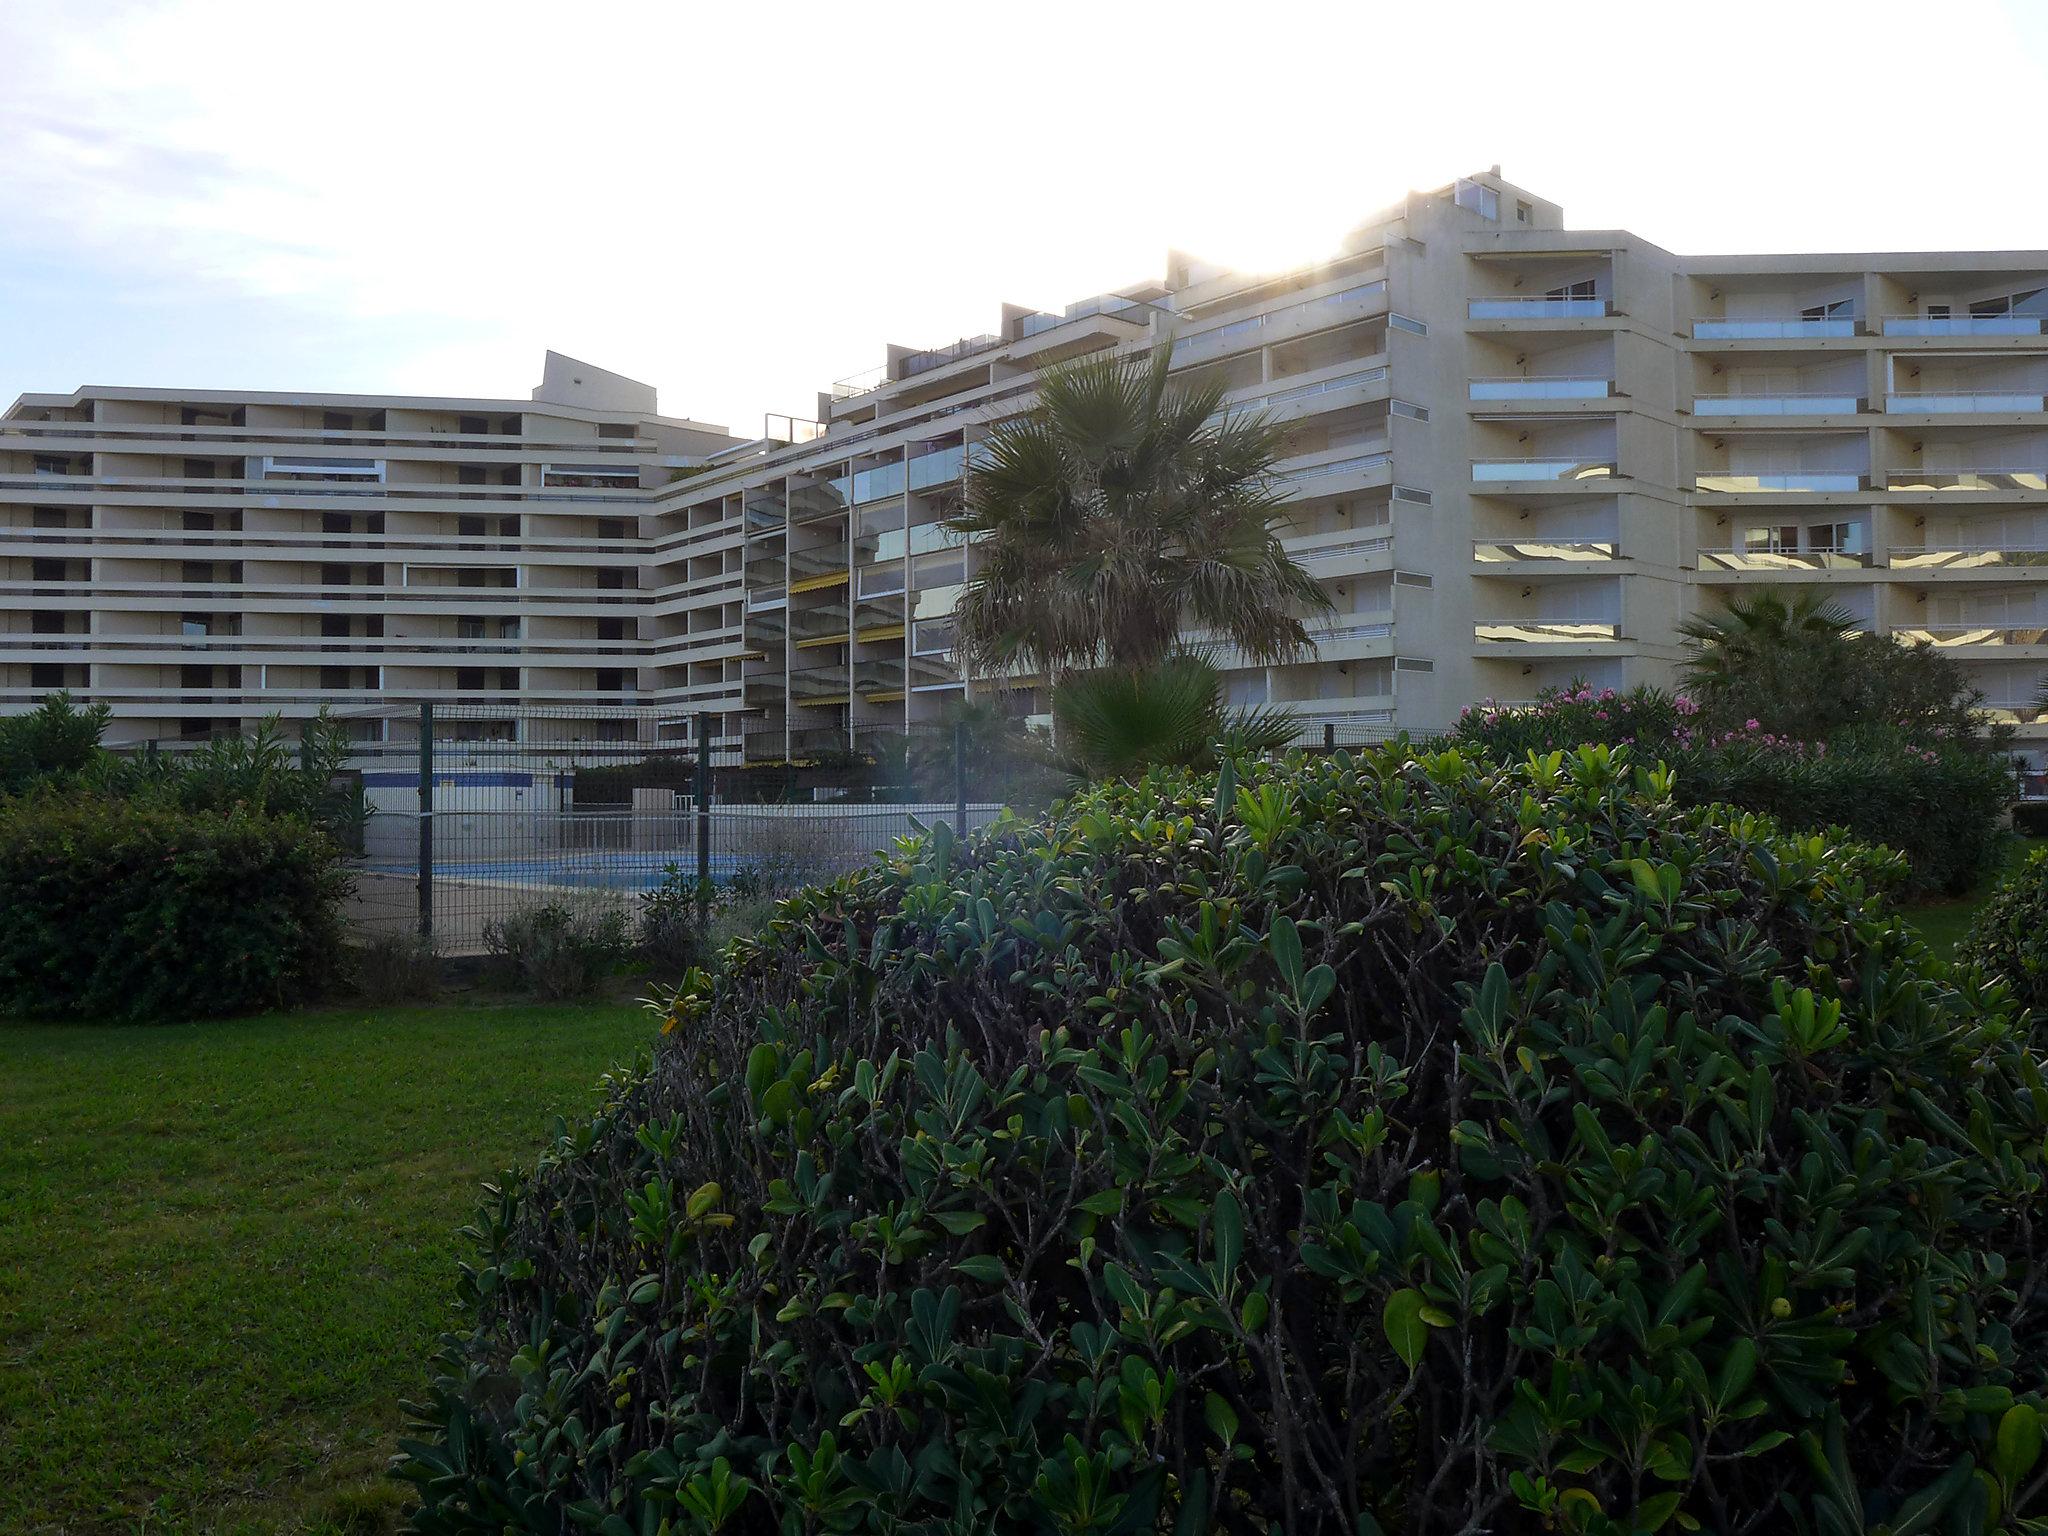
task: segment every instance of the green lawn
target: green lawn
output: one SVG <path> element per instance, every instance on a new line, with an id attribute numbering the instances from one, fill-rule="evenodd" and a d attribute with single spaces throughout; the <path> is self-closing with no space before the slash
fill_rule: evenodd
<path id="1" fill-rule="evenodd" d="M 1995 878 L 1967 896 L 1926 901 L 1906 906 L 1903 915 L 1937 954 L 1947 958 L 1964 936 L 1974 916 L 1997 882 Z M 2022 863 L 2031 852 L 2048 841 L 2038 837 L 2016 837 L 2008 845 L 2002 869 L 2009 870 Z"/>
<path id="2" fill-rule="evenodd" d="M 332 1533 L 381 1530 L 396 1522 L 401 1491 L 378 1476 L 393 1447 L 398 1399 L 418 1394 L 463 1247 L 453 1234 L 469 1215 L 479 1180 L 534 1155 L 554 1113 L 590 1102 L 598 1076 L 652 1040 L 649 1022 L 636 1008 L 610 1005 L 315 1013 L 163 1028 L 0 1024 L 0 1531 L 11 1533 Z"/>

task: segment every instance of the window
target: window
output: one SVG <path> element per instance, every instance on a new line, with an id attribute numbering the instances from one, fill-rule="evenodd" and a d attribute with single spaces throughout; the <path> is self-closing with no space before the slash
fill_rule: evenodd
<path id="1" fill-rule="evenodd" d="M 481 588 L 485 585 L 484 572 L 476 569 L 464 569 L 457 572 L 457 586 L 465 588 Z"/>
<path id="2" fill-rule="evenodd" d="M 349 687 L 347 667 L 329 665 L 319 668 L 319 686 L 324 691 L 333 691 L 344 690 Z"/>
<path id="3" fill-rule="evenodd" d="M 35 582 L 60 582 L 66 579 L 66 562 L 54 559 L 38 558 L 31 561 L 31 579 Z"/>
<path id="4" fill-rule="evenodd" d="M 598 668 L 594 674 L 594 686 L 598 691 L 609 692 L 620 692 L 626 689 L 626 675 L 623 669 L 615 668 Z"/>
<path id="5" fill-rule="evenodd" d="M 350 585 L 350 567 L 345 564 L 330 564 L 321 565 L 319 583 L 322 587 L 344 587 Z"/>
<path id="6" fill-rule="evenodd" d="M 61 689 L 64 685 L 64 668 L 61 664 L 43 663 L 32 663 L 30 670 L 30 684 L 33 689 Z"/>
<path id="7" fill-rule="evenodd" d="M 508 692 L 517 692 L 519 685 L 518 672 L 516 668 L 500 668 L 495 673 L 497 690 Z"/>
<path id="8" fill-rule="evenodd" d="M 2048 295 L 2048 290 L 2034 289 L 1990 299 L 1971 302 L 1969 309 L 1972 317 L 1984 317 L 2017 314 L 2040 314 L 2048 305 L 2044 303 L 2044 295 Z"/>
<path id="9" fill-rule="evenodd" d="M 211 460 L 187 458 L 182 465 L 183 479 L 215 479 L 216 466 Z"/>
<path id="10" fill-rule="evenodd" d="M 320 620 L 320 635 L 324 638 L 347 638 L 350 633 L 349 621 L 346 616 L 332 615 L 323 615 Z"/>
<path id="11" fill-rule="evenodd" d="M 1808 525 L 1806 529 L 1806 546 L 1809 551 L 1858 555 L 1864 553 L 1866 548 L 1864 524 L 1853 522 L 1833 522 L 1821 524 Z"/>
<path id="12" fill-rule="evenodd" d="M 1430 420 L 1430 413 L 1428 408 L 1398 399 L 1391 399 L 1389 403 L 1390 414 L 1426 422 Z"/>
<path id="13" fill-rule="evenodd" d="M 458 485 L 485 485 L 485 470 L 483 466 L 458 465 Z"/>
<path id="14" fill-rule="evenodd" d="M 611 590 L 623 590 L 627 585 L 626 580 L 627 572 L 620 568 L 600 568 L 597 572 L 597 584 L 600 589 Z"/>
<path id="15" fill-rule="evenodd" d="M 332 512 L 322 513 L 322 533 L 332 535 L 347 535 L 353 533 L 353 519 L 349 514 Z"/>
<path id="16" fill-rule="evenodd" d="M 498 533 L 501 538 L 518 538 L 520 531 L 520 521 L 517 515 L 501 516 L 498 520 Z"/>
<path id="17" fill-rule="evenodd" d="M 1746 529 L 1743 536 L 1743 549 L 1749 553 L 1794 553 L 1799 549 L 1800 531 L 1797 525 L 1782 525 Z"/>
<path id="18" fill-rule="evenodd" d="M 1928 318 L 1937 319 L 1948 319 L 1951 315 L 1951 306 L 1946 303 L 1929 303 L 1926 307 L 1926 314 Z"/>
<path id="19" fill-rule="evenodd" d="M 1472 180 L 1462 179 L 1455 184 L 1454 201 L 1456 205 L 1478 213 L 1483 219 L 1498 221 L 1498 194 L 1492 189 Z"/>
<path id="20" fill-rule="evenodd" d="M 322 425 L 323 431 L 351 431 L 354 427 L 354 420 L 352 414 L 344 412 L 327 411 L 323 413 Z"/>
<path id="21" fill-rule="evenodd" d="M 1525 201 L 1518 200 L 1516 204 L 1516 223 L 1525 225 L 1531 222 L 1532 208 L 1530 204 Z"/>
<path id="22" fill-rule="evenodd" d="M 626 525 L 623 519 L 598 519 L 596 530 L 596 536 L 601 539 L 621 540 L 626 537 Z"/>
<path id="23" fill-rule="evenodd" d="M 1390 327 L 1413 334 L 1428 335 L 1428 328 L 1425 322 L 1394 312 L 1389 311 L 1388 322 Z"/>
<path id="24" fill-rule="evenodd" d="M 58 508 L 39 507 L 34 510 L 32 516 L 32 527 L 39 529 L 63 529 L 69 526 L 68 516 L 64 509 Z"/>
<path id="25" fill-rule="evenodd" d="M 180 667 L 180 687 L 188 690 L 212 688 L 213 684 L 213 669 L 207 665 L 188 665 Z"/>
<path id="26" fill-rule="evenodd" d="M 1850 299 L 1840 299 L 1800 309 L 1801 320 L 1814 321 L 1851 318 L 1854 312 L 1854 301 Z"/>
<path id="27" fill-rule="evenodd" d="M 485 533 L 485 519 L 480 515 L 462 515 L 457 518 L 457 532 L 459 537 L 483 537 Z"/>
<path id="28" fill-rule="evenodd" d="M 37 610 L 31 616 L 31 633 L 41 635 L 62 634 L 66 632 L 64 628 L 64 617 L 61 613 Z"/>
<path id="29" fill-rule="evenodd" d="M 920 656 L 946 655 L 951 653 L 956 643 L 956 624 L 951 617 L 917 621 L 913 627 L 913 654 Z"/>
<path id="30" fill-rule="evenodd" d="M 469 435 L 487 434 L 489 429 L 487 420 L 479 416 L 463 416 L 458 418 L 458 432 Z"/>
<path id="31" fill-rule="evenodd" d="M 470 640 L 482 640 L 485 635 L 485 620 L 479 617 L 464 616 L 456 618 L 456 638 Z"/>
<path id="32" fill-rule="evenodd" d="M 912 557 L 912 584 L 920 591 L 964 582 L 965 558 L 961 549 L 935 551 Z"/>
<path id="33" fill-rule="evenodd" d="M 1544 295 L 1545 299 L 1562 300 L 1592 300 L 1597 298 L 1597 279 L 1587 278 L 1547 290 Z"/>
<path id="34" fill-rule="evenodd" d="M 213 531 L 215 527 L 215 519 L 212 513 L 187 511 L 182 514 L 181 527 L 185 532 Z"/>
<path id="35" fill-rule="evenodd" d="M 626 622 L 621 618 L 599 618 L 596 623 L 596 637 L 599 641 L 610 642 L 619 642 L 625 639 L 624 627 Z"/>
<path id="36" fill-rule="evenodd" d="M 484 668 L 457 668 L 456 673 L 456 686 L 458 690 L 466 692 L 480 692 L 484 686 Z"/>

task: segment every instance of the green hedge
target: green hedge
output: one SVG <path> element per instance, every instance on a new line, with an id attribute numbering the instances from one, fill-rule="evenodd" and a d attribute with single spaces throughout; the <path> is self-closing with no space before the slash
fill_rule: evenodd
<path id="1" fill-rule="evenodd" d="M 1972 918 L 1969 929 L 1958 947 L 1958 960 L 1976 964 L 2008 983 L 2024 1005 L 2048 1015 L 2048 849 L 2036 849 L 2023 863 L 2004 878 Z"/>
<path id="2" fill-rule="evenodd" d="M 253 1010 L 289 1002 L 331 977 L 341 949 L 340 907 L 349 889 L 333 840 L 301 818 L 266 816 L 245 810 L 189 811 L 159 802 L 77 793 L 41 793 L 0 803 L 0 1012 L 105 1019 L 176 1019 Z"/>
<path id="3" fill-rule="evenodd" d="M 1802 741 L 1764 731 L 1754 719 L 1721 727 L 1707 726 L 1689 698 L 1646 687 L 1623 693 L 1582 688 L 1546 691 L 1532 708 L 1506 709 L 1483 705 L 1465 712 L 1451 738 L 1458 746 L 1508 761 L 1591 742 L 1629 746 L 1676 769 L 1678 797 L 1689 805 L 1722 802 L 1771 815 L 1792 831 L 1834 831 L 1904 855 L 1911 890 L 1961 895 L 1995 872 L 2006 836 L 2005 818 L 2018 790 L 2007 756 L 1981 742 L 1934 739 L 1918 743 L 1887 730 L 1852 730 L 1832 742 Z"/>
<path id="4" fill-rule="evenodd" d="M 2045 1512 L 2034 1482 L 2048 1344 L 2040 1207 L 2048 1100 L 2035 1045 L 1991 997 L 1956 988 L 1886 903 L 1898 860 L 1777 831 L 1762 817 L 1674 804 L 1667 777 L 1593 748 L 1516 766 L 1401 750 L 1147 779 L 1083 792 L 1042 825 L 1007 822 L 962 847 L 943 831 L 887 864 L 798 896 L 675 998 L 653 1063 L 613 1080 L 606 1104 L 489 1192 L 459 1288 L 462 1320 L 402 1450 L 419 1532 L 1303 1532 L 1972 1530 Z"/>

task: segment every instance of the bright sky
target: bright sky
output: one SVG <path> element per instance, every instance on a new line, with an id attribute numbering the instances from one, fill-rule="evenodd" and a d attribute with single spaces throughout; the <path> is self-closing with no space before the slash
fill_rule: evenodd
<path id="1" fill-rule="evenodd" d="M 89 384 L 525 396 L 548 346 L 659 385 L 662 408 L 758 433 L 764 410 L 813 415 L 816 390 L 881 362 L 885 342 L 930 346 L 993 327 L 1002 300 L 1048 307 L 1162 273 L 1167 247 L 1257 270 L 1306 262 L 1398 195 L 1494 163 L 1584 227 L 1625 227 L 1678 252 L 2048 246 L 2038 114 L 2048 95 L 2048 3 L 1925 0 L 1508 3 L 1074 3 L 1046 0 L 491 3 L 269 0 L 0 0 L 0 398 Z"/>

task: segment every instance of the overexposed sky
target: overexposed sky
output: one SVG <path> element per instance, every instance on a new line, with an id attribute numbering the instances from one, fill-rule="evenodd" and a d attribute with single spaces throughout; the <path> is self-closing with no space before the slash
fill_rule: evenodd
<path id="1" fill-rule="evenodd" d="M 1678 252 L 2048 246 L 2039 112 L 2048 95 L 2048 3 L 1720 0 L 1713 4 L 1292 3 L 770 3 L 307 0 L 0 0 L 0 399 L 82 383 L 525 396 L 548 346 L 659 385 L 662 409 L 758 433 L 764 410 L 812 415 L 818 389 L 881 362 L 885 342 L 930 346 L 993 327 L 1003 300 L 1048 307 L 1162 273 L 1167 247 L 1258 270 L 1315 259 L 1350 225 L 1404 193 L 1494 163 L 1584 227 L 1625 227 Z"/>

